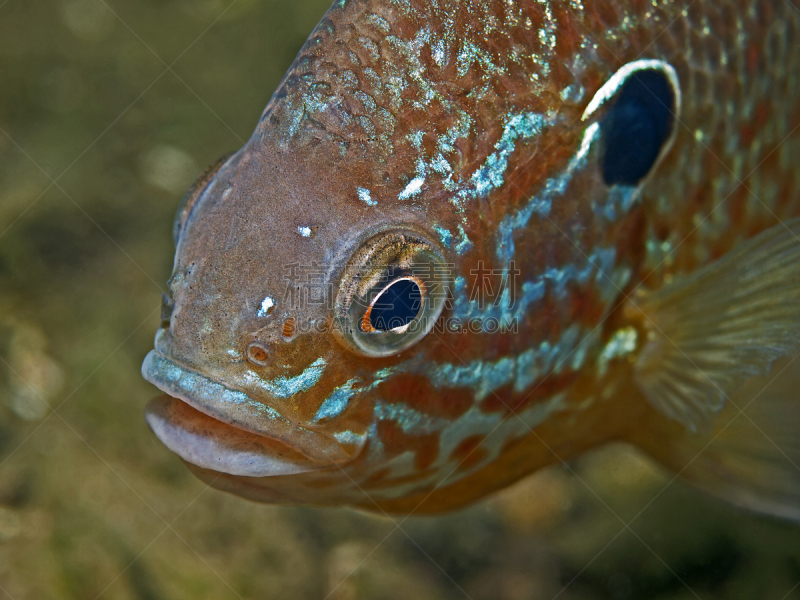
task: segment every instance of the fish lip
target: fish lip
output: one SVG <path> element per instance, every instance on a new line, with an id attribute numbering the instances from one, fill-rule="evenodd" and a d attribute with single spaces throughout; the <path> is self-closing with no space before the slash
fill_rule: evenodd
<path id="1" fill-rule="evenodd" d="M 150 350 L 142 365 L 142 377 L 166 394 L 183 402 L 198 411 L 227 426 L 279 442 L 318 464 L 319 468 L 340 465 L 353 459 L 363 447 L 366 438 L 353 444 L 345 444 L 322 432 L 302 426 L 285 417 L 272 407 L 253 398 L 246 392 L 232 388 L 197 371 L 155 350 Z M 236 411 L 243 407 L 251 412 L 256 411 L 262 414 L 264 420 L 270 426 L 262 430 L 256 430 L 242 422 Z M 223 405 L 227 410 L 220 410 Z"/>
<path id="2" fill-rule="evenodd" d="M 145 419 L 156 437 L 169 449 L 189 464 L 219 473 L 247 477 L 270 477 L 292 475 L 318 470 L 320 466 L 295 452 L 284 444 L 228 425 L 194 409 L 186 403 L 166 394 L 151 399 L 145 410 Z"/>

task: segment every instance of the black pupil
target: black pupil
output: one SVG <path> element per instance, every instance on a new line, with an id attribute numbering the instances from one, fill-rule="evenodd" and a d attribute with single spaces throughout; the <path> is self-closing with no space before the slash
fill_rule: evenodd
<path id="1" fill-rule="evenodd" d="M 421 289 L 413 280 L 403 279 L 392 284 L 381 294 L 372 307 L 370 314 L 370 323 L 373 328 L 379 331 L 386 331 L 407 325 L 416 317 L 419 312 L 421 304 Z"/>
<path id="2" fill-rule="evenodd" d="M 675 101 L 672 89 L 664 73 L 658 70 L 644 70 L 632 74 L 625 82 L 616 103 L 604 120 L 602 127 L 605 140 L 605 153 L 602 166 L 604 182 L 608 185 L 637 185 L 650 171 L 670 133 L 673 125 L 673 114 Z"/>

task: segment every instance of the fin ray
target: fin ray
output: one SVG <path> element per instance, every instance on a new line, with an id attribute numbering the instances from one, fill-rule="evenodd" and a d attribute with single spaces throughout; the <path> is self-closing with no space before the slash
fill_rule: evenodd
<path id="1" fill-rule="evenodd" d="M 634 442 L 692 485 L 739 507 L 800 522 L 800 354 L 776 360 L 769 374 L 751 378 L 744 383 L 716 418 L 713 436 L 698 435 L 685 430 L 678 430 L 673 426 L 654 435 L 641 435 Z"/>
<path id="2" fill-rule="evenodd" d="M 727 399 L 748 378 L 765 374 L 775 359 L 800 351 L 800 217 L 780 224 L 739 245 L 724 257 L 691 275 L 666 285 L 659 291 L 641 293 L 631 308 L 642 312 L 649 334 L 636 365 L 635 378 L 650 403 L 669 418 L 679 421 L 693 432 L 710 430 L 712 417 L 721 411 Z"/>

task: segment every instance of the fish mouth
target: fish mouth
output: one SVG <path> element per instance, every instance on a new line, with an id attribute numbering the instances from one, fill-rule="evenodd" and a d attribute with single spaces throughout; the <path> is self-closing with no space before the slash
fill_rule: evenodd
<path id="1" fill-rule="evenodd" d="M 338 466 L 353 459 L 366 440 L 351 436 L 346 444 L 329 435 L 292 422 L 273 408 L 251 397 L 246 393 L 208 377 L 155 351 L 151 351 L 143 361 L 142 376 L 166 394 L 155 398 L 146 406 L 145 417 L 149 426 L 164 445 L 187 462 L 200 467 L 234 475 L 258 477 L 296 474 Z M 251 423 L 256 418 L 260 429 L 254 430 Z"/>

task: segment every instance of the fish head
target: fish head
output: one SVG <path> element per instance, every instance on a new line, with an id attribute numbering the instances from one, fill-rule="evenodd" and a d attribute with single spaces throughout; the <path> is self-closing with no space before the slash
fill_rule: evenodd
<path id="1" fill-rule="evenodd" d="M 281 147 L 279 138 L 263 128 L 239 151 L 222 159 L 198 180 L 179 207 L 175 223 L 176 256 L 154 348 L 143 364 L 144 377 L 168 394 L 152 401 L 146 418 L 164 443 L 192 465 L 238 477 L 271 477 L 321 471 L 337 473 L 364 452 L 374 420 L 377 387 L 410 352 L 424 352 L 426 338 L 444 309 L 452 279 L 453 266 L 446 261 L 450 251 L 443 246 L 426 213 L 404 201 L 367 198 L 366 182 L 373 182 L 374 163 L 347 162 L 327 149 L 302 156 Z"/>

